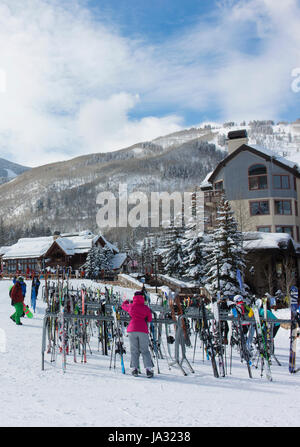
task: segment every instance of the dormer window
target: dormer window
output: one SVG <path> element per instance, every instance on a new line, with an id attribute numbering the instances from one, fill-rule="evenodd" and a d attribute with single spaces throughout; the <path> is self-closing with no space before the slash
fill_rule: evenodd
<path id="1" fill-rule="evenodd" d="M 214 187 L 216 191 L 223 191 L 224 188 L 223 184 L 223 180 L 222 180 L 215 182 Z"/>
<path id="2" fill-rule="evenodd" d="M 261 190 L 268 189 L 267 173 L 267 169 L 265 165 L 260 164 L 256 164 L 251 166 L 248 170 L 249 191 L 250 190 Z"/>

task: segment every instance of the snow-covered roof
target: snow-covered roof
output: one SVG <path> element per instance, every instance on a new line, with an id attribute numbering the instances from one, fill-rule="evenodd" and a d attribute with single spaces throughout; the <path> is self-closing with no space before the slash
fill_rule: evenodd
<path id="1" fill-rule="evenodd" d="M 3 257 L 4 260 L 12 259 L 33 258 L 39 258 L 43 256 L 49 249 L 53 243 L 54 239 L 52 235 L 51 237 L 25 238 L 19 239 L 19 241 L 8 249 Z"/>
<path id="2" fill-rule="evenodd" d="M 63 237 L 64 238 L 60 237 L 55 240 L 55 241 L 59 246 L 66 254 L 66 255 L 71 256 L 75 254 L 76 253 L 73 241 L 69 238 Z"/>
<path id="3" fill-rule="evenodd" d="M 0 256 L 2 256 L 7 252 L 10 247 L 11 246 L 3 246 L 1 247 L 0 248 Z"/>
<path id="4" fill-rule="evenodd" d="M 88 231 L 84 231 L 86 232 L 63 234 L 56 238 L 52 236 L 47 237 L 29 238 L 22 238 L 17 243 L 10 247 L 7 247 L 3 257 L 4 260 L 15 259 L 22 259 L 39 258 L 44 256 L 55 242 L 63 250 L 66 255 L 71 256 L 77 254 L 88 253 L 94 243 L 101 237 L 104 241 L 106 245 L 116 253 L 118 253 L 118 249 L 107 241 L 102 235 L 96 236 Z"/>
<path id="5" fill-rule="evenodd" d="M 202 182 L 201 181 L 200 187 L 202 188 L 211 187 L 212 185 L 208 180 L 213 173 L 213 171 L 211 171 L 211 173 L 210 171 Z"/>
<path id="6" fill-rule="evenodd" d="M 283 233 L 275 233 L 253 232 L 244 232 L 243 235 L 243 248 L 247 251 L 253 250 L 268 249 L 274 249 L 287 248 L 288 244 L 292 243 L 296 249 L 295 243 L 289 234 Z"/>
<path id="7" fill-rule="evenodd" d="M 125 253 L 116 253 L 112 259 L 112 269 L 115 270 L 120 269 L 124 263 L 127 258 L 127 254 Z"/>
<path id="8" fill-rule="evenodd" d="M 286 158 L 279 155 L 278 153 L 271 150 L 267 148 L 255 144 L 251 144 L 250 148 L 251 147 L 271 157 L 281 163 L 293 169 L 295 169 L 299 171 L 300 173 L 300 168 L 298 164 Z"/>
<path id="9" fill-rule="evenodd" d="M 97 236 L 94 239 L 94 243 L 96 243 L 100 237 L 103 241 L 104 241 L 105 245 L 113 251 L 113 252 L 118 253 L 119 253 L 119 250 L 115 245 L 111 244 L 102 234 Z"/>

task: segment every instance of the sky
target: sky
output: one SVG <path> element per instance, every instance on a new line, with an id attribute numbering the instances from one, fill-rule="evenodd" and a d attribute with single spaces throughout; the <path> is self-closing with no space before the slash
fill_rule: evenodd
<path id="1" fill-rule="evenodd" d="M 300 117 L 300 93 L 291 87 L 300 68 L 300 0 L 198 0 L 77 0 L 0 0 L 0 157 L 29 166 L 36 166 L 95 152 L 109 152 L 186 128 L 197 126 L 206 121 L 220 122 L 265 119 L 293 121 Z"/>

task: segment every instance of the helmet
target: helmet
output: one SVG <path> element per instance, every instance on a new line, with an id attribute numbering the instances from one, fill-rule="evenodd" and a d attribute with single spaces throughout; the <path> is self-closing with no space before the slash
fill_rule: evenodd
<path id="1" fill-rule="evenodd" d="M 18 282 L 23 282 L 24 280 L 25 279 L 21 276 L 20 275 L 17 279 Z"/>

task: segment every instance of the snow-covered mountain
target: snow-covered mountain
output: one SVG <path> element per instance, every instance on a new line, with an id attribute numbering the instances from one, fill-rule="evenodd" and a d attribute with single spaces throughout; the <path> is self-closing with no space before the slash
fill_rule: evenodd
<path id="1" fill-rule="evenodd" d="M 0 204 L 1 214 L 6 224 L 23 229 L 42 226 L 51 230 L 70 231 L 87 229 L 97 232 L 96 216 L 98 209 L 96 198 L 99 192 L 110 191 L 118 195 L 119 183 L 126 183 L 129 191 L 142 191 L 146 193 L 157 191 L 187 191 L 200 184 L 205 177 L 227 155 L 226 138 L 229 131 L 246 128 L 249 136 L 249 143 L 266 147 L 300 164 L 300 120 L 294 123 L 275 123 L 271 121 L 253 121 L 249 123 L 203 123 L 196 127 L 157 138 L 150 142 L 138 143 L 128 148 L 109 153 L 97 153 L 39 167 L 26 171 L 11 181 L 0 186 Z M 3 164 L 4 171 L 18 174 L 15 168 Z"/>
<path id="2" fill-rule="evenodd" d="M 260 121 L 254 120 L 248 123 L 244 122 L 238 123 L 230 122 L 221 124 L 213 122 L 207 122 L 201 123 L 198 127 L 185 130 L 155 139 L 154 142 L 161 145 L 165 149 L 169 147 L 181 144 L 200 137 L 207 136 L 209 142 L 215 144 L 217 149 L 223 150 L 227 150 L 226 145 L 227 133 L 231 131 L 243 129 L 247 130 L 250 145 L 254 145 L 264 147 L 276 152 L 280 155 L 292 160 L 300 164 L 300 118 L 293 123 L 283 122 L 275 123 L 271 120 Z"/>
<path id="3" fill-rule="evenodd" d="M 17 177 L 17 176 L 30 169 L 30 168 L 11 162 L 2 158 L 0 158 L 0 184 L 5 183 Z"/>

